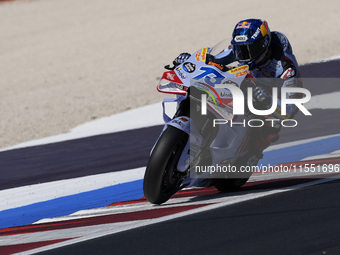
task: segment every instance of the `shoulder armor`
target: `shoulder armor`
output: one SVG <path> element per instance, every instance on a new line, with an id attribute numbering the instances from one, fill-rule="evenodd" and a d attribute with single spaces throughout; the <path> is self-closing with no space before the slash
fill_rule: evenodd
<path id="1" fill-rule="evenodd" d="M 274 40 L 276 39 L 281 45 L 283 51 L 285 52 L 292 53 L 292 49 L 288 39 L 283 33 L 277 31 L 273 31 L 275 32 L 272 32 L 272 36 Z"/>

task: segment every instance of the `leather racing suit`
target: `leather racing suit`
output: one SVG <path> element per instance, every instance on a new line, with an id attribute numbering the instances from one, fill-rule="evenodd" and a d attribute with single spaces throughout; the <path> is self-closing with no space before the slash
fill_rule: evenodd
<path id="1" fill-rule="evenodd" d="M 260 102 L 262 97 L 263 103 L 259 102 L 259 108 L 267 109 L 271 106 L 272 88 L 274 87 L 278 87 L 278 107 L 274 113 L 265 118 L 276 119 L 280 121 L 276 121 L 274 126 L 271 121 L 267 123 L 261 128 L 260 133 L 254 139 L 253 144 L 258 152 L 261 152 L 271 144 L 279 139 L 279 132 L 281 128 L 281 120 L 288 119 L 293 119 L 298 109 L 295 105 L 287 105 L 286 110 L 287 115 L 283 116 L 281 114 L 281 95 L 280 88 L 285 87 L 302 87 L 299 78 L 300 73 L 297 61 L 293 53 L 292 48 L 286 36 L 280 32 L 273 31 L 275 32 L 271 32 L 271 42 L 267 56 L 257 64 L 255 63 L 249 65 L 249 72 L 244 84 L 241 85 L 241 89 L 245 89 L 251 85 L 260 88 L 256 96 L 252 96 Z M 213 62 L 225 66 L 235 61 L 235 55 L 231 45 L 229 47 L 217 55 L 213 57 Z M 296 93 L 287 94 L 287 97 L 294 98 L 298 96 Z"/>

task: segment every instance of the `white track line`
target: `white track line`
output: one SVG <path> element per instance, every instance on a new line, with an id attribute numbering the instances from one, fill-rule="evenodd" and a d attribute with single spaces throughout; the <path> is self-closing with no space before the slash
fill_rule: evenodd
<path id="1" fill-rule="evenodd" d="M 223 197 L 216 200 L 221 200 L 217 203 L 200 208 L 194 209 L 187 211 L 178 213 L 171 215 L 153 219 L 139 221 L 129 222 L 125 225 L 121 225 L 121 227 L 117 227 L 117 224 L 114 228 L 110 228 L 106 231 L 96 231 L 88 235 L 70 240 L 50 245 L 35 249 L 25 252 L 17 253 L 17 255 L 24 255 L 29 254 L 36 253 L 61 247 L 101 237 L 108 235 L 125 231 L 166 221 L 190 215 L 231 205 L 238 203 L 260 198 L 280 193 L 294 190 L 310 186 L 327 182 L 334 180 L 332 179 L 322 179 L 316 181 L 297 185 L 292 187 L 281 188 L 279 189 L 260 192 L 237 196 L 233 199 L 230 199 L 230 197 Z M 99 228 L 101 229 L 105 229 L 104 225 L 100 225 Z M 73 231 L 78 232 L 77 227 Z M 150 207 L 156 207 L 151 205 L 150 205 Z"/>

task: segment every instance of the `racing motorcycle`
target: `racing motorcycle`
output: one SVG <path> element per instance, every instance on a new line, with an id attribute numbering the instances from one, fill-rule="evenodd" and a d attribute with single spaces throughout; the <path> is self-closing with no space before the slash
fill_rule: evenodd
<path id="1" fill-rule="evenodd" d="M 233 115 L 233 99 L 231 91 L 225 87 L 235 86 L 240 88 L 242 83 L 246 78 L 249 69 L 247 65 L 240 66 L 233 68 L 227 68 L 210 61 L 210 57 L 221 53 L 221 46 L 229 45 L 224 41 L 211 48 L 205 47 L 192 54 L 184 63 L 175 67 L 164 67 L 169 70 L 164 72 L 157 86 L 158 92 L 174 94 L 173 98 L 163 98 L 163 117 L 165 125 L 150 154 L 144 177 L 143 188 L 146 199 L 152 204 L 162 204 L 171 198 L 175 193 L 184 188 L 214 186 L 221 191 L 226 191 L 236 189 L 246 183 L 252 172 L 241 172 L 240 167 L 246 165 L 256 165 L 258 161 L 251 149 L 251 137 L 256 135 L 254 129 L 241 124 L 250 119 L 245 115 Z M 173 117 L 167 115 L 166 107 L 170 101 L 177 104 L 177 110 Z M 231 124 L 233 121 L 236 125 Z"/>

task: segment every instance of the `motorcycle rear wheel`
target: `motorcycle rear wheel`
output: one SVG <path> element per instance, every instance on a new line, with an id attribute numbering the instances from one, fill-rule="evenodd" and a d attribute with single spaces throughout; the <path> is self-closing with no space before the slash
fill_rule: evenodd
<path id="1" fill-rule="evenodd" d="M 179 159 L 188 140 L 188 134 L 172 126 L 168 126 L 159 139 L 153 150 L 152 154 L 149 159 L 144 177 L 143 187 L 144 195 L 149 202 L 155 204 L 162 204 L 171 198 L 180 188 L 179 188 L 185 174 L 177 171 L 177 166 Z"/>

